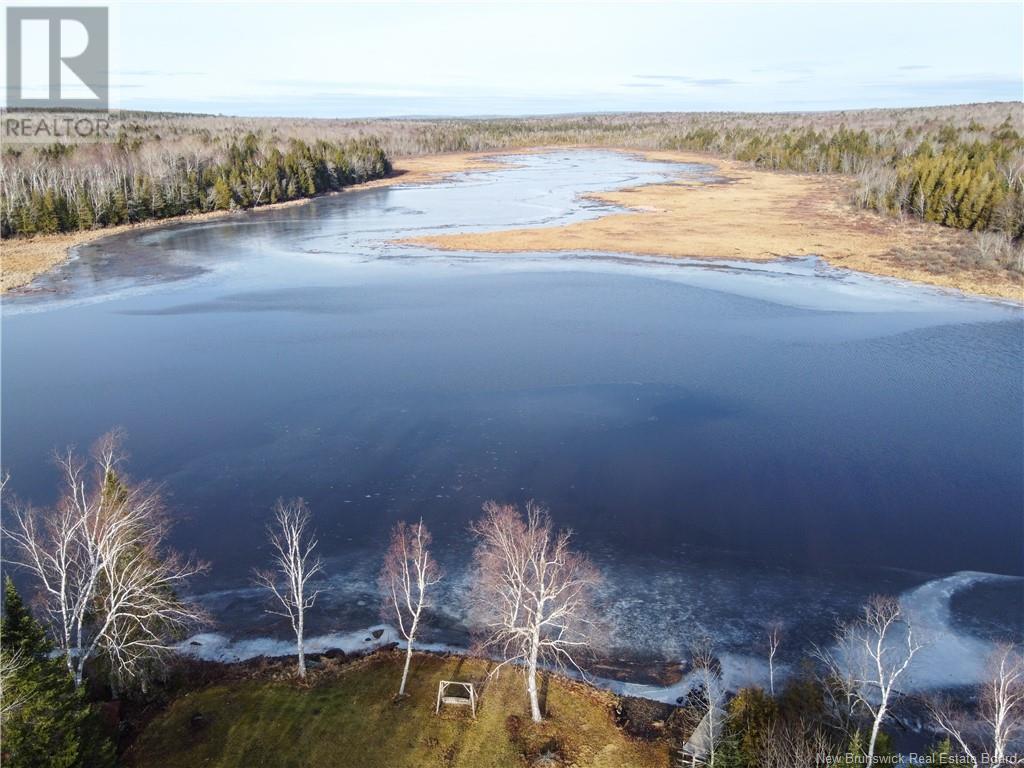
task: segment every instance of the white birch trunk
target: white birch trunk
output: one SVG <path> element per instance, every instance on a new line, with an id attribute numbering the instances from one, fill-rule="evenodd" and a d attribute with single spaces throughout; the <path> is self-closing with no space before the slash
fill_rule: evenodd
<path id="1" fill-rule="evenodd" d="M 535 630 L 528 663 L 528 691 L 530 700 L 532 720 L 537 723 L 542 722 L 542 717 L 539 704 L 537 685 L 537 672 L 539 641 L 539 637 Z"/>
<path id="2" fill-rule="evenodd" d="M 412 657 L 413 643 L 411 637 L 407 642 L 407 646 L 405 660 L 399 693 L 399 696 L 404 696 L 405 694 L 406 685 Z"/>
<path id="3" fill-rule="evenodd" d="M 873 720 L 868 749 L 866 765 L 873 765 L 873 761 L 876 745 L 877 738 L 879 733 L 880 727 L 886 713 L 886 707 L 884 703 L 879 708 Z"/>
<path id="4" fill-rule="evenodd" d="M 322 561 L 312 554 L 317 545 L 317 540 L 308 530 L 310 519 L 309 511 L 302 498 L 290 501 L 278 500 L 275 506 L 276 527 L 268 528 L 269 539 L 274 552 L 275 570 L 256 572 L 255 581 L 270 591 L 280 605 L 282 610 L 272 610 L 268 612 L 288 618 L 295 634 L 297 655 L 297 673 L 302 680 L 306 677 L 306 666 L 304 640 L 304 611 L 313 606 L 320 590 L 306 591 L 310 579 L 322 571 Z M 283 587 L 278 586 L 279 577 L 283 577 Z"/>

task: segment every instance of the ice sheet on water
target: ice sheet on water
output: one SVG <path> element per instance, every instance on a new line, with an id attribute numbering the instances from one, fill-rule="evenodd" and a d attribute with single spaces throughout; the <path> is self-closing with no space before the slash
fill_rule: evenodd
<path id="1" fill-rule="evenodd" d="M 710 639 L 721 662 L 725 685 L 733 691 L 748 685 L 768 686 L 768 669 L 764 640 L 765 627 L 780 616 L 786 618 L 782 647 L 776 662 L 776 683 L 782 682 L 812 642 L 828 645 L 835 617 L 852 618 L 868 592 L 865 584 L 826 583 L 816 578 L 812 587 L 803 579 L 782 572 L 758 576 L 726 568 L 717 571 L 695 563 L 680 564 L 647 562 L 628 565 L 601 562 L 608 585 L 603 596 L 606 601 L 610 646 L 600 649 L 612 653 L 627 647 L 638 655 L 669 661 L 685 659 L 690 646 L 699 639 Z M 951 619 L 950 600 L 955 593 L 982 582 L 1019 579 L 977 572 L 961 572 L 906 589 L 900 597 L 920 637 L 927 641 L 903 687 L 908 691 L 974 685 L 983 679 L 985 661 L 994 646 L 991 641 L 960 631 Z M 418 646 L 426 651 L 463 652 L 469 645 L 469 630 L 460 623 L 462 600 L 469 583 L 465 570 L 452 569 L 436 602 L 445 609 L 437 612 Z M 295 654 L 294 641 L 288 636 L 232 637 L 226 634 L 204 633 L 180 643 L 180 652 L 207 660 L 236 661 L 262 656 L 286 656 Z M 338 648 L 348 653 L 370 650 L 402 639 L 392 625 L 365 623 L 368 609 L 346 615 L 361 624 L 311 636 L 305 645 L 309 654 Z M 362 566 L 327 579 L 326 599 L 317 607 L 337 620 L 341 606 L 375 602 L 369 558 Z M 664 687 L 595 679 L 596 683 L 619 692 L 672 703 L 687 692 L 693 681 L 688 678 Z M 231 605 L 231 590 L 210 594 L 207 605 Z M 238 595 L 247 604 L 255 597 L 247 588 Z"/>

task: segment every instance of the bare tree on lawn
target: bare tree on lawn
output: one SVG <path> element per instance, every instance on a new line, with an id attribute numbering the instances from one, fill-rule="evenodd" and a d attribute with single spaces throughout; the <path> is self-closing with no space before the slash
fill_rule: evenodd
<path id="1" fill-rule="evenodd" d="M 935 722 L 952 740 L 972 765 L 990 764 L 999 765 L 1008 760 L 1011 750 L 1024 732 L 1024 656 L 1011 643 L 998 644 L 989 660 L 987 679 L 980 688 L 978 700 L 979 704 L 977 717 L 972 717 L 947 701 L 930 702 L 929 709 Z"/>
<path id="2" fill-rule="evenodd" d="M 165 546 L 170 525 L 157 489 L 147 483 L 130 483 L 120 470 L 125 459 L 119 433 L 113 431 L 96 442 L 90 467 L 70 450 L 56 457 L 65 489 L 55 508 L 41 511 L 15 503 L 10 506 L 4 531 L 19 552 L 14 562 L 23 567 L 39 582 L 41 607 L 76 686 L 83 682 L 86 663 L 99 652 L 108 655 L 113 679 L 125 680 L 138 675 L 145 664 L 171 651 L 174 641 L 205 619 L 201 610 L 178 596 L 190 578 L 204 571 L 207 565 L 182 558 Z"/>
<path id="3" fill-rule="evenodd" d="M 379 579 L 379 584 L 383 599 L 382 612 L 386 618 L 396 618 L 400 632 L 406 641 L 406 657 L 398 696 L 404 696 L 414 643 L 421 621 L 423 610 L 429 605 L 428 594 L 432 587 L 439 583 L 443 574 L 430 552 L 431 535 L 421 520 L 414 525 L 399 521 L 393 528 L 389 545 Z"/>
<path id="4" fill-rule="evenodd" d="M 601 575 L 587 557 L 570 549 L 571 532 L 555 530 L 547 510 L 532 501 L 527 503 L 525 515 L 515 506 L 488 501 L 483 506 L 483 516 L 470 527 L 478 542 L 472 588 L 475 617 L 482 633 L 482 649 L 498 654 L 502 660 L 491 674 L 497 674 L 506 664 L 522 664 L 525 670 L 532 719 L 538 723 L 542 720 L 537 687 L 537 669 L 541 662 L 571 667 L 582 673 L 580 662 L 591 646 L 595 615 L 594 594 Z"/>
<path id="5" fill-rule="evenodd" d="M 313 554 L 318 542 L 309 529 L 310 513 L 303 499 L 286 500 L 280 499 L 274 504 L 275 522 L 268 529 L 269 542 L 273 551 L 273 568 L 256 572 L 255 581 L 270 591 L 281 607 L 267 612 L 289 619 L 295 635 L 298 660 L 298 673 L 301 679 L 306 677 L 304 637 L 306 610 L 313 606 L 320 591 L 309 587 L 309 580 L 322 571 L 322 560 Z"/>
<path id="6" fill-rule="evenodd" d="M 904 678 L 916 654 L 923 646 L 902 606 L 895 597 L 873 596 L 864 606 L 862 616 L 856 621 L 840 624 L 835 635 L 836 645 L 834 650 L 815 649 L 814 655 L 826 666 L 828 688 L 839 691 L 850 707 L 851 714 L 863 709 L 870 717 L 871 725 L 867 754 L 867 764 L 872 762 L 880 728 L 891 710 L 900 679 Z"/>

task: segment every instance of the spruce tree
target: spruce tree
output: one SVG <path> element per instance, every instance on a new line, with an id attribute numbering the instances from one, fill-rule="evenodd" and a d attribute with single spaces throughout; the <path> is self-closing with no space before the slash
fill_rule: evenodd
<path id="1" fill-rule="evenodd" d="M 95 224 L 95 214 L 88 196 L 84 190 L 80 190 L 77 196 L 76 201 L 77 225 L 79 230 L 87 230 L 92 229 Z"/>
<path id="2" fill-rule="evenodd" d="M 3 616 L 0 620 L 0 643 L 4 649 L 13 654 L 20 653 L 27 658 L 44 658 L 53 648 L 47 637 L 41 625 L 35 619 L 23 601 L 11 578 L 8 574 L 4 580 L 3 602 Z"/>
<path id="3" fill-rule="evenodd" d="M 0 746 L 0 763 L 6 768 L 112 768 L 116 762 L 113 744 L 103 731 L 101 722 L 86 699 L 84 691 L 76 690 L 63 661 L 49 657 L 50 645 L 41 626 L 24 604 L 11 579 L 5 579 L 3 615 L 0 625 L 0 661 L 7 666 L 17 659 L 13 672 L 4 675 L 3 697 L 4 709 L 14 704 L 4 715 L 1 723 L 3 736 Z"/>
<path id="4" fill-rule="evenodd" d="M 213 188 L 213 198 L 215 210 L 227 210 L 231 208 L 233 200 L 231 189 L 227 181 L 223 177 L 219 177 L 215 182 Z"/>

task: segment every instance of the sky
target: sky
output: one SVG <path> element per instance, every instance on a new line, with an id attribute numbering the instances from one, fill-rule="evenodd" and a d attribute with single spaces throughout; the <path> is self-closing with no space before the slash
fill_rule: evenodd
<path id="1" fill-rule="evenodd" d="M 709 110 L 789 111 L 944 104 L 1024 99 L 1024 3 L 994 3 L 568 3 L 156 3 L 117 4 L 114 15 L 114 97 L 121 107 L 230 114 L 328 117 L 546 114 L 575 112 Z"/>

